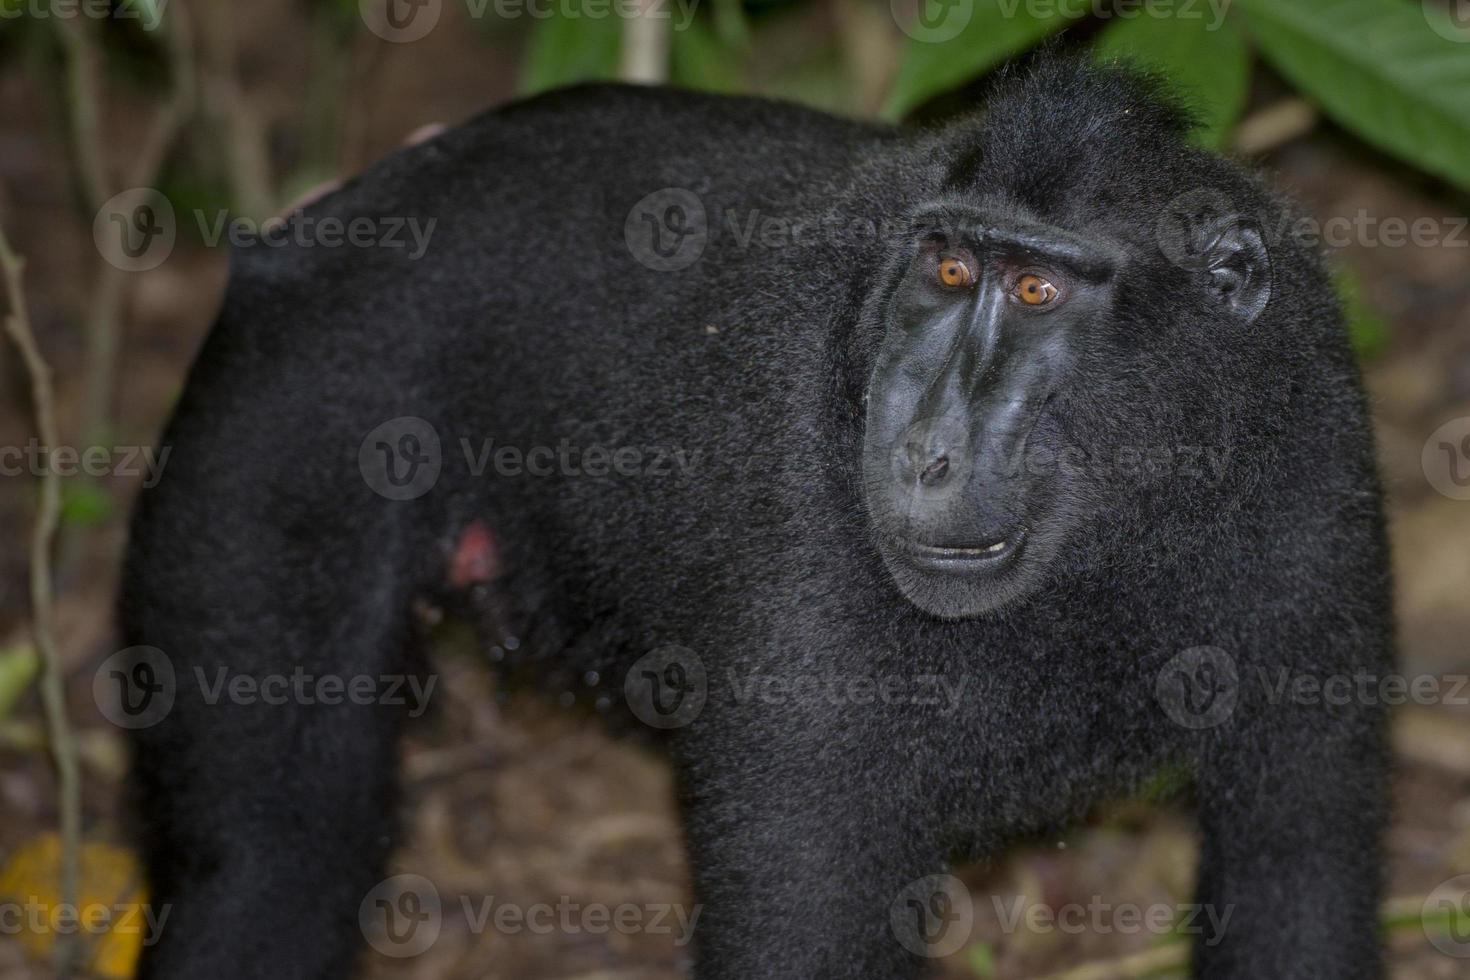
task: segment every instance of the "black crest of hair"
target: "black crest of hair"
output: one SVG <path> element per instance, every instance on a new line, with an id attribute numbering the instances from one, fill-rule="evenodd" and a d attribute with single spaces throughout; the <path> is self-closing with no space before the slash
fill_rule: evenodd
<path id="1" fill-rule="evenodd" d="M 298 243 L 237 249 L 222 307 L 165 434 L 169 469 L 138 503 L 122 587 L 125 641 L 159 650 L 172 670 L 171 706 L 134 732 L 152 901 L 172 910 L 160 941 L 143 953 L 146 980 L 354 976 L 396 832 L 395 743 L 412 705 L 220 696 L 218 678 L 428 678 L 416 607 L 443 605 L 472 619 L 503 666 L 536 675 L 553 695 L 644 723 L 638 691 L 699 707 L 667 729 L 698 903 L 694 975 L 702 980 L 916 977 L 946 926 L 930 875 L 1068 825 L 1166 770 L 1189 774 L 1201 835 L 1192 972 L 1212 980 L 1381 977 L 1377 925 L 1386 758 L 1380 703 L 1296 697 L 1294 680 L 1381 675 L 1392 667 L 1392 626 L 1381 502 L 1361 381 L 1320 257 L 1273 232 L 1291 208 L 1240 165 L 1189 144 L 1187 114 L 1144 75 L 1051 56 L 1009 75 L 973 115 L 924 131 L 857 122 L 778 102 L 602 84 L 561 90 L 499 109 L 387 158 L 305 212 L 316 221 L 370 219 L 381 234 L 373 247 Z M 422 254 L 385 240 L 410 221 L 432 230 Z"/>

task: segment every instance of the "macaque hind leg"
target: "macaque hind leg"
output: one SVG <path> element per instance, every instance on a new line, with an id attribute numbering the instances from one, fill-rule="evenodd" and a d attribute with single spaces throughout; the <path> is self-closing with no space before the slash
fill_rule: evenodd
<path id="1" fill-rule="evenodd" d="M 364 944 L 358 906 L 381 875 L 392 837 L 396 736 L 401 720 L 431 688 L 409 665 L 408 605 L 386 561 L 367 561 L 324 540 L 286 543 L 268 532 L 226 554 L 155 537 L 143 521 L 128 576 L 125 615 L 129 643 L 156 647 L 173 673 L 173 703 L 162 716 L 134 732 L 152 904 L 168 911 L 163 942 L 145 950 L 139 975 L 146 980 L 308 980 L 350 976 Z"/>

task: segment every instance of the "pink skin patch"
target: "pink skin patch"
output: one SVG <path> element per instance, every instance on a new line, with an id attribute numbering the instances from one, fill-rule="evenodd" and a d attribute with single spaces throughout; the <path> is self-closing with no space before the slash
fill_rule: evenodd
<path id="1" fill-rule="evenodd" d="M 499 578 L 504 573 L 498 545 L 490 528 L 484 521 L 477 519 L 465 526 L 460 535 L 449 565 L 447 576 L 448 584 L 453 588 L 462 589 Z"/>

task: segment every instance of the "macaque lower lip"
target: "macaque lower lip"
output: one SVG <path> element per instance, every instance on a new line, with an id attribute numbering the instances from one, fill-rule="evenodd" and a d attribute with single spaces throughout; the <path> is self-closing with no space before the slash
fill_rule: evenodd
<path id="1" fill-rule="evenodd" d="M 896 538 L 895 542 L 905 555 L 919 567 L 929 570 L 947 572 L 977 571 L 993 569 L 1017 553 L 1024 540 L 1024 532 L 1018 530 L 1005 538 L 960 546 L 943 546 L 927 544 L 904 538 Z"/>

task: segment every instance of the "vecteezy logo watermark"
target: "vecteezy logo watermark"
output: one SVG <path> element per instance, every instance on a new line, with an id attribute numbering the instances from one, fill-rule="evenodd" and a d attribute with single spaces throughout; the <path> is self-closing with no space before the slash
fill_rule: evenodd
<path id="1" fill-rule="evenodd" d="M 1424 17 L 1431 28 L 1435 33 L 1449 40 L 1461 43 L 1470 43 L 1470 0 L 1421 0 Z"/>
<path id="2" fill-rule="evenodd" d="M 1450 420 L 1436 429 L 1426 441 L 1421 454 L 1421 465 L 1426 478 L 1432 487 L 1444 496 L 1458 500 L 1470 500 L 1470 415 Z"/>
<path id="3" fill-rule="evenodd" d="M 677 477 L 693 472 L 703 460 L 703 452 L 656 445 L 580 445 L 563 438 L 555 445 L 518 446 L 498 443 L 493 437 L 476 441 L 464 436 L 458 439 L 465 473 L 478 480 L 488 474 L 508 478 L 585 477 L 614 477 L 637 478 Z M 403 416 L 376 426 L 359 445 L 358 460 L 362 477 L 373 491 L 392 500 L 409 500 L 423 495 L 435 486 L 446 463 L 437 429 L 421 417 Z"/>
<path id="4" fill-rule="evenodd" d="M 1232 0 L 996 0 L 993 13 L 1006 20 L 1021 18 L 1038 22 L 1077 21 L 1085 18 L 1129 20 L 1145 17 L 1161 19 L 1198 20 L 1210 18 L 1203 30 L 1216 31 L 1223 23 Z M 918 41 L 926 43 L 941 43 L 955 39 L 971 22 L 975 9 L 975 0 L 890 0 L 890 8 L 895 21 L 906 34 Z"/>
<path id="5" fill-rule="evenodd" d="M 1174 722 L 1191 729 L 1214 727 L 1229 718 L 1243 693 L 1250 691 L 1262 704 L 1338 708 L 1356 705 L 1397 707 L 1405 705 L 1470 707 L 1470 675 L 1377 673 L 1367 670 L 1332 673 L 1313 673 L 1285 664 L 1258 664 L 1239 666 L 1227 652 L 1215 647 L 1193 647 L 1166 663 L 1156 678 L 1156 698 Z"/>
<path id="6" fill-rule="evenodd" d="M 92 688 L 94 701 L 105 718 L 120 728 L 139 729 L 150 727 L 163 719 L 172 709 L 176 695 L 176 679 L 172 662 L 162 650 L 151 646 L 141 645 L 124 649 L 108 657 L 94 673 Z"/>
<path id="7" fill-rule="evenodd" d="M 975 0 L 890 0 L 890 9 L 894 20 L 903 32 L 915 40 L 926 43 L 940 43 L 951 40 L 958 36 L 970 22 L 973 17 Z"/>
<path id="8" fill-rule="evenodd" d="M 961 493 L 968 487 L 978 453 L 972 450 L 969 426 L 965 420 L 956 416 L 921 418 L 906 428 L 888 447 L 872 446 L 865 455 L 865 478 L 873 485 L 887 484 L 898 489 L 906 518 L 920 518 L 927 514 L 940 511 L 955 495 Z"/>
<path id="9" fill-rule="evenodd" d="M 442 0 L 359 0 L 359 13 L 365 25 L 376 35 L 386 41 L 396 43 L 406 43 L 422 39 L 437 25 L 442 12 Z"/>
<path id="10" fill-rule="evenodd" d="M 127 272 L 140 272 L 155 268 L 168 258 L 175 243 L 177 229 L 173 207 L 162 193 L 150 187 L 138 187 L 122 191 L 104 203 L 94 218 L 93 238 L 100 255 L 113 266 Z"/>
<path id="11" fill-rule="evenodd" d="M 159 27 L 169 0 L 8 0 L 0 4 L 0 21 L 24 18 L 33 19 L 59 18 L 70 19 L 81 17 L 97 20 L 109 19 L 138 21 L 143 31 L 153 31 Z"/>
<path id="12" fill-rule="evenodd" d="M 1445 881 L 1432 891 L 1423 904 L 1421 911 L 1421 920 L 1426 936 L 1434 947 L 1446 955 L 1458 958 L 1470 958 L 1470 874 L 1463 874 Z"/>
<path id="13" fill-rule="evenodd" d="M 786 673 L 753 673 L 742 677 L 734 668 L 725 672 L 724 682 L 718 689 L 727 693 L 733 703 L 754 703 L 775 707 L 788 704 L 825 705 L 837 707 L 863 707 L 875 705 L 911 705 L 935 708 L 938 715 L 949 716 L 958 709 L 971 678 L 966 675 L 953 676 L 929 673 L 879 676 L 816 669 Z"/>
<path id="14" fill-rule="evenodd" d="M 164 446 L 156 452 L 152 447 L 124 446 L 109 447 L 96 445 L 83 448 L 68 446 L 46 446 L 33 437 L 23 446 L 0 446 L 0 476 L 42 476 L 53 473 L 64 478 L 81 474 L 97 478 L 111 474 L 124 477 L 143 476 L 142 487 L 152 488 L 160 481 L 172 448 Z"/>
<path id="15" fill-rule="evenodd" d="M 430 879 L 416 874 L 399 874 L 382 881 L 366 894 L 360 904 L 358 914 L 359 925 L 364 936 L 373 948 L 386 956 L 398 958 L 414 957 L 428 950 L 439 937 L 443 918 L 440 894 Z"/>
<path id="16" fill-rule="evenodd" d="M 457 905 L 463 924 L 473 936 L 492 930 L 505 935 L 587 934 L 591 935 L 624 934 L 672 935 L 675 947 L 687 946 L 692 940 L 703 907 L 664 903 L 609 905 L 597 902 L 584 903 L 562 895 L 551 901 L 524 904 L 501 901 L 494 896 L 459 895 Z M 426 952 L 439 937 L 450 912 L 433 882 L 417 874 L 398 874 L 378 884 L 366 894 L 359 906 L 359 926 L 371 946 L 386 956 L 408 959 Z"/>
<path id="17" fill-rule="evenodd" d="M 195 208 L 193 215 L 199 236 L 206 246 L 215 247 L 225 240 L 235 247 L 366 248 L 402 251 L 410 261 L 422 258 L 428 251 L 438 218 L 411 216 L 353 216 L 317 215 L 300 208 L 259 221 L 221 211 L 210 212 Z M 107 201 L 94 217 L 93 236 L 98 251 L 107 262 L 124 271 L 139 272 L 158 267 L 171 253 L 177 238 L 177 217 L 169 200 L 157 189 L 142 187 L 125 190 Z"/>
<path id="18" fill-rule="evenodd" d="M 358 457 L 359 469 L 368 486 L 381 496 L 394 500 L 410 500 L 426 494 L 437 482 L 442 466 L 442 456 L 439 436 L 434 427 L 424 419 L 412 416 L 403 416 L 386 421 L 369 432 L 360 445 Z"/>
<path id="19" fill-rule="evenodd" d="M 1187 649 L 1174 657 L 1160 670 L 1155 682 L 1155 697 L 1169 718 L 1182 727 L 1196 730 L 1217 726 L 1229 718 L 1236 706 L 1240 691 L 1240 682 L 1234 658 L 1218 647 L 1200 646 Z"/>
<path id="20" fill-rule="evenodd" d="M 437 675 L 359 674 L 346 676 L 335 674 L 313 674 L 298 666 L 289 673 L 249 674 L 232 674 L 228 667 L 221 666 L 208 673 L 202 668 L 194 667 L 193 675 L 205 704 L 213 706 L 223 702 L 235 705 L 328 705 L 352 704 L 360 706 L 377 705 L 408 708 L 409 717 L 419 717 L 425 712 L 437 682 Z"/>
<path id="21" fill-rule="evenodd" d="M 300 665 L 284 673 L 235 674 L 225 665 L 208 670 L 196 665 L 186 677 L 191 679 L 203 705 L 271 706 L 292 705 L 380 705 L 406 708 L 410 717 L 420 717 L 427 709 L 437 682 L 437 675 L 393 674 L 313 674 Z M 171 712 L 180 691 L 180 679 L 171 660 L 160 648 L 136 645 L 109 656 L 95 671 L 92 686 L 94 700 L 103 716 L 123 729 L 141 729 L 157 724 Z"/>
<path id="22" fill-rule="evenodd" d="M 44 903 L 31 895 L 28 902 L 0 902 L 0 935 L 93 935 L 141 936 L 141 945 L 153 946 L 159 939 L 173 906 L 165 904 L 156 908 L 148 903 L 107 903 L 94 902 L 77 905 L 69 903 Z"/>
<path id="23" fill-rule="evenodd" d="M 638 719 L 653 728 L 664 730 L 681 727 L 694 721 L 703 710 L 708 696 L 708 677 L 702 660 L 692 650 L 671 644 L 657 649 L 637 659 L 624 678 L 624 695 L 628 707 Z"/>
<path id="24" fill-rule="evenodd" d="M 1031 21 L 1078 20 L 1089 18 L 1100 20 L 1115 19 L 1125 21 L 1143 18 L 1166 20 L 1198 21 L 1208 18 L 1203 30 L 1213 32 L 1222 25 L 1233 0 L 995 0 L 998 10 L 1004 19 L 1014 19 L 1019 15 Z"/>
<path id="25" fill-rule="evenodd" d="M 908 951 L 920 956 L 937 958 L 947 956 L 959 950 L 969 941 L 974 925 L 974 907 L 969 891 L 956 877 L 946 874 L 934 874 L 910 882 L 901 889 L 890 904 L 889 921 L 892 934 Z"/>
<path id="26" fill-rule="evenodd" d="M 556 18 L 564 20 L 601 20 L 610 17 L 626 20 L 640 17 L 657 20 L 675 19 L 670 29 L 676 32 L 687 30 L 695 15 L 697 0 L 464 0 L 465 14 L 471 19 L 480 20 L 492 15 L 499 20 L 531 19 L 541 21 Z M 440 22 L 443 0 L 359 0 L 359 14 L 369 30 L 386 41 L 401 43 L 416 41 L 426 36 Z"/>
<path id="27" fill-rule="evenodd" d="M 658 272 L 680 271 L 693 264 L 703 254 L 709 235 L 708 221 L 705 207 L 697 195 L 685 188 L 664 188 L 642 197 L 629 212 L 624 223 L 624 239 L 631 255 L 644 266 Z"/>
<path id="28" fill-rule="evenodd" d="M 1209 249 L 1215 240 L 1241 217 L 1228 196 L 1213 188 L 1205 187 L 1190 190 L 1173 198 L 1158 215 L 1155 225 L 1155 239 L 1161 251 L 1170 262 L 1182 268 L 1194 271 L 1205 271 L 1209 261 Z"/>

